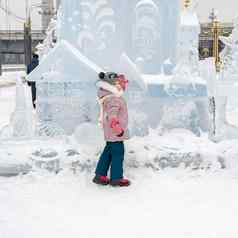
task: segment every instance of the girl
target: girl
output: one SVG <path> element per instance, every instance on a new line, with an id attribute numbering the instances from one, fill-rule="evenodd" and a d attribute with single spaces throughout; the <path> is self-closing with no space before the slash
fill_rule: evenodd
<path id="1" fill-rule="evenodd" d="M 99 122 L 104 131 L 104 135 L 106 143 L 106 145 L 97 165 L 96 174 L 93 180 L 94 183 L 102 185 L 123 186 L 129 186 L 131 182 L 127 179 L 123 178 L 123 171 L 124 149 L 124 141 L 129 139 L 128 126 L 128 114 L 126 100 L 122 97 L 128 83 L 124 75 L 120 75 L 115 73 L 105 73 L 101 72 L 99 75 L 99 80 L 96 84 L 98 88 L 98 99 L 100 107 L 100 113 Z M 108 171 L 111 166 L 110 173 L 110 180 L 107 176 Z"/>

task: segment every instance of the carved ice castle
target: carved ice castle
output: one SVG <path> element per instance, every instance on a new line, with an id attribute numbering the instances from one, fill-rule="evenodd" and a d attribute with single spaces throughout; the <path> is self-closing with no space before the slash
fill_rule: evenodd
<path id="1" fill-rule="evenodd" d="M 160 106 L 165 98 L 206 98 L 206 90 L 205 83 L 201 80 L 194 80 L 199 77 L 197 72 L 198 56 L 198 38 L 200 30 L 198 18 L 191 8 L 181 12 L 180 0 L 80 0 L 62 0 L 57 19 L 57 44 L 46 54 L 42 55 L 40 65 L 29 75 L 28 80 L 36 82 L 37 90 L 37 112 L 40 122 L 59 129 L 62 133 L 71 134 L 80 123 L 87 122 L 95 122 L 96 118 L 95 113 L 96 108 L 95 101 L 96 96 L 95 83 L 97 79 L 97 73 L 103 70 L 120 71 L 126 74 L 130 82 L 128 98 L 134 115 L 138 115 L 130 120 L 134 120 L 132 124 L 144 124 L 152 126 L 158 126 L 159 121 L 163 119 L 163 110 Z M 178 80 L 185 75 L 185 81 Z M 157 118 L 153 121 L 147 118 Z"/>

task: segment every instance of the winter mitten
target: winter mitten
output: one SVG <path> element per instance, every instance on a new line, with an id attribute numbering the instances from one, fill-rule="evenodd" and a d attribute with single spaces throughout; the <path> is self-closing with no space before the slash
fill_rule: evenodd
<path id="1" fill-rule="evenodd" d="M 120 127 L 120 123 L 118 119 L 114 117 L 115 118 L 111 118 L 109 124 L 110 122 L 110 128 L 112 128 L 116 135 L 117 134 L 119 136 L 120 136 L 124 135 L 121 133 L 124 133 L 124 130 Z"/>

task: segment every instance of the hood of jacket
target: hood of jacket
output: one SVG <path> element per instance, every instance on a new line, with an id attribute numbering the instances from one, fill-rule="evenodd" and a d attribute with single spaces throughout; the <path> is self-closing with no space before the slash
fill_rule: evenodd
<path id="1" fill-rule="evenodd" d="M 123 90 L 118 90 L 115 86 L 108 83 L 106 82 L 100 81 L 95 85 L 99 88 L 98 91 L 98 97 L 101 98 L 102 98 L 111 94 L 117 96 L 115 97 L 119 97 L 123 96 Z"/>
<path id="2" fill-rule="evenodd" d="M 35 58 L 32 58 L 32 64 L 34 65 L 38 65 L 39 64 L 39 60 Z"/>

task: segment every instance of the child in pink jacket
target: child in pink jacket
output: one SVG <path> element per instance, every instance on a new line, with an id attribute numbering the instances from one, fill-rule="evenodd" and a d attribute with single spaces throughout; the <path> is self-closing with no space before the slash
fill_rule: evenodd
<path id="1" fill-rule="evenodd" d="M 99 79 L 101 79 L 97 82 L 98 92 L 98 97 L 100 108 L 100 113 L 99 122 L 104 132 L 104 136 L 106 143 L 103 153 L 101 155 L 95 172 L 96 174 L 93 180 L 94 183 L 102 185 L 123 186 L 129 186 L 131 182 L 127 179 L 123 178 L 123 171 L 124 149 L 124 141 L 129 139 L 128 126 L 128 117 L 127 104 L 123 96 L 125 90 L 128 83 L 124 75 L 120 75 L 115 73 L 105 73 L 101 72 L 99 75 Z M 110 179 L 106 176 L 110 167 Z"/>

